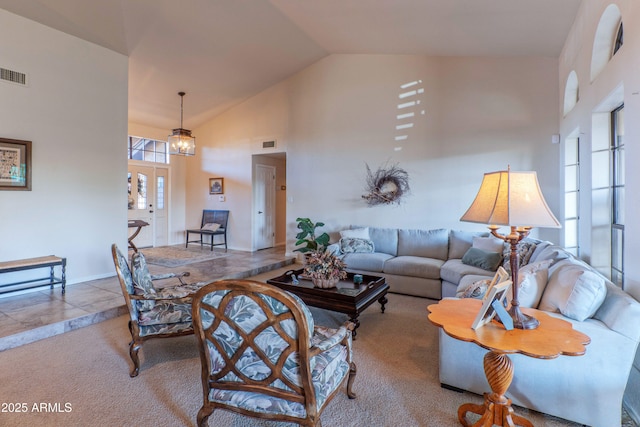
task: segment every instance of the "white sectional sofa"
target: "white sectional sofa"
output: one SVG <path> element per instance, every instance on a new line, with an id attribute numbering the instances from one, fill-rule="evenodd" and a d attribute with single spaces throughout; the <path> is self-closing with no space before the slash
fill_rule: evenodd
<path id="1" fill-rule="evenodd" d="M 575 329 L 592 338 L 585 355 L 574 357 L 563 356 L 549 360 L 537 359 L 522 355 L 511 355 L 516 373 L 507 394 L 514 404 L 594 427 L 619 427 L 621 418 L 622 400 L 640 338 L 640 303 L 603 277 L 591 267 L 552 243 L 526 238 L 521 244 L 523 261 L 520 272 L 528 271 L 530 276 L 521 283 L 520 298 L 522 305 L 541 309 L 570 322 Z M 469 249 L 488 234 L 439 229 L 433 230 L 412 230 L 368 227 L 367 231 L 372 245 L 336 243 L 330 249 L 341 255 L 350 271 L 385 276 L 392 292 L 436 299 L 461 295 L 465 289 L 493 276 L 494 272 L 461 262 Z M 440 330 L 440 381 L 443 386 L 481 394 L 490 390 L 483 369 L 483 358 L 487 351 L 475 344 L 456 340 Z M 347 236 L 362 236 L 363 227 L 343 233 Z"/>
<path id="2" fill-rule="evenodd" d="M 366 274 L 372 274 L 385 277 L 393 292 L 436 299 L 454 295 L 460 279 L 467 275 L 487 277 L 493 276 L 494 272 L 462 263 L 461 259 L 472 245 L 474 237 L 488 237 L 489 233 L 480 232 L 476 233 L 443 229 L 426 230 L 365 227 L 352 227 L 353 235 L 346 230 L 340 233 L 346 236 L 360 236 L 367 235 L 373 244 L 372 246 L 362 246 L 363 251 L 345 253 L 341 249 L 352 247 L 340 242 L 332 245 L 328 248 L 342 257 L 350 271 Z M 360 230 L 366 230 L 365 234 L 360 233 Z M 353 239 L 360 239 L 363 237 L 353 237 Z"/>

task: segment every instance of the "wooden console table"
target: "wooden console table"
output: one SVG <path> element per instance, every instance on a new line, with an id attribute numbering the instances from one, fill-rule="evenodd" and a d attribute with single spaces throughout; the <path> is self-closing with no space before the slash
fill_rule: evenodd
<path id="1" fill-rule="evenodd" d="M 52 290 L 55 284 L 61 284 L 62 294 L 65 294 L 66 279 L 66 258 L 51 256 L 32 258 L 13 261 L 0 262 L 0 274 L 48 267 L 50 268 L 49 275 L 45 277 L 15 282 L 5 283 L 0 283 L 0 288 L 12 287 L 12 289 L 6 290 L 0 290 L 0 294 L 43 286 L 49 285 Z M 59 278 L 54 275 L 54 268 L 61 265 L 61 275 Z M 32 285 L 15 288 L 17 286 L 30 283 Z"/>
<path id="2" fill-rule="evenodd" d="M 136 228 L 132 235 L 128 236 L 128 245 L 129 249 L 133 249 L 135 253 L 139 250 L 133 242 L 133 239 L 138 235 L 143 227 L 150 225 L 146 221 L 138 220 L 128 220 L 128 228 Z"/>
<path id="3" fill-rule="evenodd" d="M 484 358 L 484 371 L 493 393 L 484 393 L 484 406 L 470 403 L 461 405 L 458 410 L 458 419 L 463 426 L 468 427 L 515 426 L 534 427 L 530 421 L 515 414 L 511 406 L 511 401 L 505 395 L 513 379 L 514 369 L 508 354 L 520 353 L 531 357 L 543 359 L 553 359 L 560 355 L 579 356 L 585 353 L 585 346 L 591 341 L 588 336 L 573 329 L 571 323 L 548 315 L 542 311 L 523 308 L 522 311 L 538 319 L 541 324 L 535 329 L 529 330 L 515 329 L 507 331 L 502 325 L 494 321 L 476 330 L 470 328 L 482 304 L 482 300 L 468 298 L 466 299 L 445 299 L 428 307 L 430 321 L 444 330 L 447 334 L 456 339 L 469 342 L 473 342 L 489 351 Z M 481 415 L 480 419 L 472 425 L 465 419 L 469 412 Z"/>

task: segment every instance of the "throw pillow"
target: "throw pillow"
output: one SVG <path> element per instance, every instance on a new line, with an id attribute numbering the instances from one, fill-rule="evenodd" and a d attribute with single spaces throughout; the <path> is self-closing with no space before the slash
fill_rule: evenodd
<path id="1" fill-rule="evenodd" d="M 220 227 L 221 225 L 217 223 L 207 223 L 200 229 L 210 231 L 217 231 Z"/>
<path id="2" fill-rule="evenodd" d="M 520 241 L 517 246 L 517 251 L 519 260 L 518 267 L 522 267 L 528 263 L 536 247 L 536 243 L 530 242 Z M 503 267 L 507 272 L 511 273 L 510 260 L 511 252 L 511 248 L 510 244 L 505 244 L 503 254 Z"/>
<path id="3" fill-rule="evenodd" d="M 368 239 L 356 238 L 340 238 L 340 249 L 343 254 L 350 253 L 374 253 L 375 249 L 373 241 Z"/>
<path id="4" fill-rule="evenodd" d="M 461 260 L 463 264 L 474 266 L 490 271 L 495 271 L 502 261 L 502 253 L 496 252 L 491 252 L 472 247 L 466 252 Z"/>
<path id="5" fill-rule="evenodd" d="M 461 291 L 457 292 L 456 296 L 459 298 L 473 298 L 480 299 L 484 298 L 486 292 L 491 281 L 491 279 L 483 279 L 474 282 L 470 284 L 467 288 Z"/>
<path id="6" fill-rule="evenodd" d="M 369 227 L 365 227 L 363 228 L 349 229 L 340 231 L 340 237 L 343 238 L 356 239 L 354 238 L 361 239 L 370 240 Z"/>
<path id="7" fill-rule="evenodd" d="M 569 261 L 560 261 L 564 263 L 552 273 L 538 308 L 545 311 L 559 312 L 568 317 L 579 321 L 583 321 L 593 316 L 605 299 L 607 292 L 605 280 L 601 275 L 587 269 L 583 266 Z"/>
<path id="8" fill-rule="evenodd" d="M 502 253 L 504 249 L 504 241 L 500 239 L 493 237 L 474 237 L 473 240 L 472 247 L 480 249 L 485 251 Z"/>
<path id="9" fill-rule="evenodd" d="M 521 307 L 537 308 L 539 304 L 548 280 L 548 268 L 551 263 L 550 259 L 536 263 L 528 264 L 519 269 L 518 274 L 518 298 Z"/>

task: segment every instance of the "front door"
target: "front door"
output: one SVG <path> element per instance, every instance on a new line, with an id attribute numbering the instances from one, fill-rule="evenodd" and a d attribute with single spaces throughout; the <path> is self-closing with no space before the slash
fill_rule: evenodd
<path id="1" fill-rule="evenodd" d="M 275 239 L 275 183 L 276 169 L 272 166 L 257 164 L 256 166 L 254 183 L 253 187 L 254 195 L 254 211 L 255 249 L 259 250 L 273 247 Z"/>
<path id="2" fill-rule="evenodd" d="M 154 243 L 154 203 L 155 201 L 154 168 L 149 167 L 129 165 L 128 170 L 128 220 L 141 220 L 147 222 L 149 226 L 144 226 L 133 242 L 138 248 L 145 247 L 152 247 Z M 136 229 L 129 229 L 130 236 Z"/>

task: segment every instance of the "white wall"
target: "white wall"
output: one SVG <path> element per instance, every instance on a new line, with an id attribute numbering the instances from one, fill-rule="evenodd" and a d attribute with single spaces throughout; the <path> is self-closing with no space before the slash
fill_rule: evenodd
<path id="1" fill-rule="evenodd" d="M 611 111 L 612 105 L 601 105 L 619 89 L 623 88 L 622 97 L 625 107 L 625 144 L 626 156 L 625 181 L 626 204 L 625 217 L 625 290 L 640 299 L 640 264 L 635 260 L 640 251 L 640 223 L 636 213 L 640 211 L 640 200 L 636 195 L 640 193 L 640 168 L 635 167 L 635 161 L 640 158 L 640 123 L 637 119 L 640 113 L 640 2 L 593 0 L 582 4 L 559 60 L 559 82 L 563 89 L 569 74 L 573 69 L 578 77 L 580 98 L 573 110 L 560 120 L 560 132 L 563 139 L 569 137 L 572 132 L 576 132 L 580 139 L 580 162 L 582 187 L 588 191 L 581 191 L 580 203 L 581 215 L 580 245 L 587 259 L 593 252 L 591 237 L 591 196 L 589 191 L 591 180 L 591 144 L 597 136 L 593 133 L 594 125 L 594 112 Z M 601 15 L 610 4 L 617 5 L 621 13 L 624 30 L 624 45 L 609 62 L 595 80 L 591 83 L 591 63 L 593 42 Z M 626 407 L 636 420 L 640 419 L 640 356 L 636 356 L 636 360 L 629 379 L 624 402 Z M 560 96 L 557 102 L 562 106 L 565 100 Z"/>
<path id="2" fill-rule="evenodd" d="M 0 191 L 0 260 L 5 261 L 53 254 L 67 258 L 67 278 L 69 283 L 113 275 L 114 269 L 109 247 L 113 242 L 126 249 L 126 175 L 126 146 L 118 142 L 127 140 L 127 57 L 4 11 L 0 9 L 0 66 L 29 74 L 27 88 L 0 81 L 0 137 L 32 141 L 32 191 Z"/>
<path id="3" fill-rule="evenodd" d="M 195 132 L 200 142 L 196 168 L 189 168 L 187 182 L 187 220 L 196 225 L 202 208 L 222 208 L 221 204 L 207 196 L 207 177 L 225 176 L 226 206 L 231 208 L 234 221 L 230 227 L 235 247 L 250 247 L 251 233 L 247 225 L 251 223 L 247 207 L 251 205 L 251 155 L 258 152 L 254 142 L 266 135 L 277 135 L 279 148 L 287 152 L 287 220 L 288 252 L 293 250 L 296 217 L 307 217 L 327 223 L 325 230 L 333 233 L 350 224 L 394 227 L 480 229 L 479 225 L 461 223 L 459 219 L 473 199 L 485 172 L 504 169 L 537 171 L 543 191 L 552 210 L 557 211 L 561 194 L 559 187 L 558 145 L 551 144 L 551 135 L 558 132 L 558 106 L 557 60 L 550 58 L 438 58 L 415 55 L 331 55 L 221 115 Z M 400 205 L 368 207 L 363 198 L 367 163 L 372 169 L 395 162 L 409 173 L 411 192 Z M 397 106 L 410 98 L 399 98 L 403 84 L 420 80 L 425 92 L 414 97 L 421 102 L 415 110 L 414 127 L 403 133 L 395 128 L 406 120 L 397 120 L 397 115 L 407 111 Z M 540 237 L 558 241 L 558 230 L 539 230 Z M 394 140 L 401 133 L 409 137 L 403 141 Z"/>
<path id="4" fill-rule="evenodd" d="M 226 209 L 230 211 L 228 227 L 228 248 L 252 251 L 252 155 L 287 152 L 288 139 L 285 134 L 288 127 L 290 110 L 286 81 L 270 88 L 238 106 L 220 115 L 210 122 L 192 131 L 197 138 L 196 156 L 187 159 L 186 212 L 186 227 L 199 226 L 203 209 Z M 217 195 L 210 195 L 208 188 L 209 178 L 224 177 L 225 202 L 220 202 Z M 277 140 L 277 147 L 273 149 L 263 149 L 261 143 L 269 140 Z"/>
<path id="5" fill-rule="evenodd" d="M 640 253 L 640 225 L 635 214 L 640 208 L 640 200 L 633 195 L 640 193 L 640 169 L 633 167 L 634 160 L 640 158 L 640 148 L 636 142 L 640 137 L 640 122 L 635 119 L 640 113 L 640 33 L 638 27 L 640 23 L 640 6 L 639 2 L 597 0 L 583 3 L 559 61 L 559 81 L 562 86 L 558 100 L 559 105 L 563 103 L 564 86 L 570 72 L 574 70 L 578 77 L 580 98 L 573 110 L 560 120 L 560 132 L 563 140 L 573 132 L 578 131 L 580 140 L 580 156 L 581 182 L 585 191 L 581 191 L 580 207 L 581 211 L 581 229 L 580 236 L 581 250 L 588 260 L 591 253 L 591 196 L 589 191 L 591 180 L 591 160 L 592 142 L 595 136 L 593 121 L 594 113 L 611 111 L 612 105 L 601 105 L 608 99 L 621 98 L 625 105 L 626 172 L 625 177 L 626 198 L 625 249 L 626 260 L 625 269 L 626 283 L 624 289 L 640 299 L 640 265 L 634 261 L 633 255 Z M 590 82 L 593 40 L 600 18 L 606 7 L 612 3 L 619 5 L 624 25 L 624 44 L 594 81 Z M 622 96 L 612 96 L 619 88 L 623 88 Z"/>

